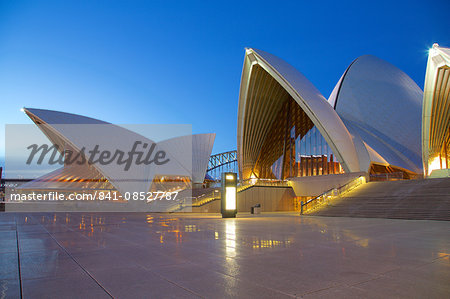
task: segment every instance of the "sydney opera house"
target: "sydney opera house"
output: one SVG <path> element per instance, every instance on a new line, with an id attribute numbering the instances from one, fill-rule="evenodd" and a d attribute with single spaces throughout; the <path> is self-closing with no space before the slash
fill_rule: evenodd
<path id="1" fill-rule="evenodd" d="M 449 176 L 450 148 L 450 49 L 439 47 L 436 43 L 429 52 L 424 91 L 405 73 L 393 65 L 375 56 L 367 55 L 356 58 L 343 73 L 328 99 L 301 73 L 282 59 L 261 50 L 246 48 L 239 95 L 237 133 L 237 160 L 241 184 L 255 184 L 262 181 L 287 182 L 294 192 L 294 197 L 312 197 L 346 183 L 354 178 L 364 176 L 371 181 L 379 178 L 408 179 L 432 176 Z M 149 174 L 147 170 L 137 171 L 136 178 L 140 185 L 130 185 L 112 177 L 113 169 L 85 164 L 80 167 L 64 167 L 21 187 L 25 190 L 48 189 L 57 188 L 69 190 L 81 182 L 83 188 L 101 188 L 126 192 L 130 190 L 149 191 L 149 183 L 175 177 L 187 177 L 180 189 L 202 187 L 216 134 L 201 134 L 170 139 L 160 143 L 174 149 L 191 141 L 192 163 L 189 167 L 182 165 L 176 171 Z M 60 130 L 55 124 L 109 124 L 102 121 L 78 115 L 46 110 L 25 108 L 25 112 L 54 144 L 59 144 L 61 148 L 81 148 L 77 142 L 87 142 L 82 130 Z M 112 134 L 133 138 L 136 134 L 114 125 Z M 262 194 L 255 195 L 258 201 Z M 184 170 L 191 167 L 191 171 Z"/>
<path id="2" fill-rule="evenodd" d="M 286 62 L 266 52 L 254 49 L 246 49 L 239 99 L 238 126 L 238 153 L 241 178 L 245 180 L 255 178 L 301 181 L 301 177 L 345 174 L 364 172 L 374 177 L 385 174 L 395 174 L 404 179 L 414 178 L 424 174 L 429 175 L 434 168 L 448 168 L 449 126 L 449 50 L 436 46 L 430 51 L 425 88 L 425 94 L 409 76 L 388 62 L 371 55 L 362 56 L 354 60 L 344 72 L 327 100 L 306 77 Z M 425 108 L 422 117 L 422 102 Z"/>

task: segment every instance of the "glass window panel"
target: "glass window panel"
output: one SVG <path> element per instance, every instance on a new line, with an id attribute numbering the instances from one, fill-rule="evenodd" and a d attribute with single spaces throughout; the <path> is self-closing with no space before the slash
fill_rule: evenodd
<path id="1" fill-rule="evenodd" d="M 331 173 L 340 173 L 342 170 L 338 162 L 334 160 L 332 152 L 322 135 L 306 114 L 296 102 L 286 92 L 285 99 L 280 108 L 267 133 L 265 133 L 265 139 L 261 148 L 257 161 L 253 167 L 253 171 L 259 178 L 272 179 L 285 179 L 292 176 L 300 176 L 323 175 Z"/>

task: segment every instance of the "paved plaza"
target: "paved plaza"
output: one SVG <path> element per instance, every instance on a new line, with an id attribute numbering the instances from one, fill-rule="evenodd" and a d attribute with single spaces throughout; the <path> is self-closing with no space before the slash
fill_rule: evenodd
<path id="1" fill-rule="evenodd" d="M 258 215 L 241 214 L 235 219 L 223 219 L 217 214 L 72 213 L 71 213 L 0 213 L 0 298 L 52 298 L 222 298 L 226 297 L 261 298 L 303 297 L 308 298 L 450 298 L 450 222 L 301 216 L 291 213 L 274 213 Z"/>

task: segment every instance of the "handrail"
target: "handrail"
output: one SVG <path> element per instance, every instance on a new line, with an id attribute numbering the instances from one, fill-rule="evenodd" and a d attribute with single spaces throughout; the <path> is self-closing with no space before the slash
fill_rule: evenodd
<path id="1" fill-rule="evenodd" d="M 286 187 L 290 186 L 288 181 L 286 180 L 265 179 L 260 178 L 252 178 L 244 180 L 243 180 L 241 184 L 239 185 L 244 189 L 245 189 L 252 186 L 279 186 Z"/>
<path id="2" fill-rule="evenodd" d="M 220 199 L 220 191 L 216 189 L 217 190 L 213 190 L 208 194 L 203 194 L 194 199 L 191 204 L 192 207 L 199 207 L 204 205 L 219 198 L 216 197 L 218 194 Z M 198 199 L 202 198 L 201 199 L 201 200 Z M 195 199 L 195 204 L 194 202 Z"/>
<path id="3" fill-rule="evenodd" d="M 178 210 L 182 210 L 183 208 L 190 207 L 199 207 L 220 198 L 220 193 L 221 192 L 216 189 L 208 193 L 205 193 L 200 195 L 196 197 L 186 197 L 182 199 L 181 200 L 178 204 L 173 206 L 168 212 L 174 212 Z M 186 205 L 186 199 L 190 199 L 190 203 Z M 218 195 L 218 197 L 215 196 Z"/>
<path id="4" fill-rule="evenodd" d="M 423 174 L 410 173 L 402 172 L 394 172 L 390 173 L 372 173 L 369 175 L 370 181 L 387 181 L 400 180 L 417 179 L 421 179 L 423 178 Z"/>
<path id="5" fill-rule="evenodd" d="M 350 191 L 359 186 L 366 183 L 366 179 L 364 175 L 362 175 L 353 179 L 344 185 L 337 188 L 333 188 L 328 190 L 321 194 L 305 202 L 306 203 L 301 202 L 301 209 L 300 214 L 306 214 L 326 204 L 329 205 L 330 200 L 335 199 L 333 198 L 339 197 L 343 194 Z"/>

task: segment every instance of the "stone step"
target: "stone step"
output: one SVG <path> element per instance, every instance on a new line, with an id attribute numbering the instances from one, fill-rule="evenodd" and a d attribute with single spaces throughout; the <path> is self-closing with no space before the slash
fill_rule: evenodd
<path id="1" fill-rule="evenodd" d="M 450 178 L 444 178 L 442 179 L 412 180 L 406 181 L 376 182 L 370 182 L 355 189 L 344 195 L 342 198 L 332 201 L 331 204 L 311 213 L 308 215 L 327 216 L 360 217 L 375 218 L 414 219 L 443 220 L 450 221 Z"/>

